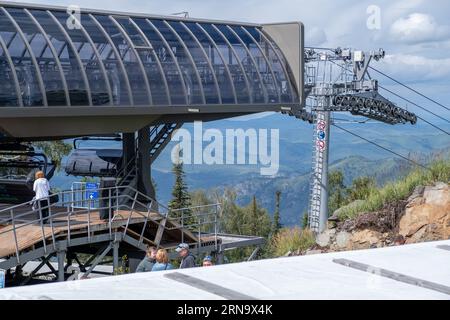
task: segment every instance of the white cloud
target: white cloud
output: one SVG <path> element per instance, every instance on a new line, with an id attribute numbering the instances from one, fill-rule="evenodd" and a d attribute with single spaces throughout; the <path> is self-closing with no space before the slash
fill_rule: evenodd
<path id="1" fill-rule="evenodd" d="M 450 58 L 438 59 L 432 59 L 421 56 L 404 54 L 397 54 L 393 55 L 387 55 L 382 62 L 384 64 L 383 69 L 389 71 L 387 72 L 396 78 L 400 78 L 406 81 L 415 82 L 426 80 L 438 80 L 450 77 Z"/>
<path id="2" fill-rule="evenodd" d="M 325 32 L 322 28 L 314 27 L 310 28 L 306 27 L 305 30 L 305 45 L 310 46 L 318 46 L 323 44 L 327 41 L 327 37 Z"/>
<path id="3" fill-rule="evenodd" d="M 412 13 L 406 18 L 401 18 L 397 20 L 391 25 L 390 34 L 393 40 L 408 43 L 418 43 L 444 40 L 450 38 L 450 28 L 447 26 L 442 26 L 438 25 L 433 16 L 421 13 Z"/>

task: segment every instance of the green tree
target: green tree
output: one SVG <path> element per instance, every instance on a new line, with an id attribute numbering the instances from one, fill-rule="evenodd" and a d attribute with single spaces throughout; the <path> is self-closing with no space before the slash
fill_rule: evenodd
<path id="1" fill-rule="evenodd" d="M 354 179 L 351 186 L 348 191 L 348 202 L 351 202 L 357 200 L 364 200 L 368 197 L 370 193 L 376 186 L 375 180 L 371 177 L 359 177 Z"/>
<path id="2" fill-rule="evenodd" d="M 175 183 L 172 190 L 172 198 L 169 204 L 169 210 L 187 209 L 182 211 L 177 211 L 171 212 L 171 216 L 180 218 L 183 214 L 185 218 L 184 221 L 184 225 L 188 224 L 192 224 L 195 220 L 192 216 L 192 212 L 187 208 L 191 206 L 191 199 L 185 179 L 185 175 L 182 162 L 174 164 L 172 171 L 175 176 Z"/>
<path id="3" fill-rule="evenodd" d="M 258 203 L 256 197 L 253 197 L 250 203 L 244 207 L 239 206 L 236 202 L 237 195 L 235 190 L 231 189 L 226 189 L 220 197 L 215 196 L 216 198 L 214 202 L 222 203 L 222 209 L 220 221 L 220 231 L 224 233 L 240 235 L 260 236 L 268 239 L 272 226 L 272 222 L 267 210 L 261 207 Z M 226 255 L 230 262 L 238 262 L 246 260 L 251 254 L 254 248 L 248 247 L 227 251 Z M 260 251 L 260 256 L 266 256 L 266 249 L 265 247 Z"/>
<path id="4" fill-rule="evenodd" d="M 53 160 L 58 170 L 61 166 L 62 158 L 66 156 L 70 153 L 72 149 L 72 145 L 69 144 L 61 140 L 56 141 L 48 141 L 34 142 L 33 145 L 36 148 L 41 150 L 49 159 Z"/>
<path id="5" fill-rule="evenodd" d="M 191 191 L 190 195 L 192 207 L 194 207 L 192 210 L 194 215 L 199 217 L 201 224 L 199 227 L 201 232 L 207 232 L 212 233 L 215 229 L 214 227 L 216 211 L 216 207 L 211 205 L 217 203 L 212 200 L 210 195 L 204 190 L 196 190 L 192 192 Z"/>
<path id="6" fill-rule="evenodd" d="M 328 180 L 329 192 L 329 200 L 328 205 L 329 211 L 329 215 L 332 215 L 334 211 L 341 207 L 341 206 L 346 204 L 346 188 L 344 182 L 344 176 L 342 171 L 337 170 L 330 172 Z"/>
<path id="7" fill-rule="evenodd" d="M 303 211 L 302 220 L 302 227 L 303 229 L 307 229 L 308 228 L 309 220 L 309 215 L 307 211 L 305 211 L 304 213 Z"/>
<path id="8" fill-rule="evenodd" d="M 199 189 L 201 190 L 196 190 L 192 192 L 190 192 L 190 197 L 192 206 L 204 206 L 213 204 L 213 202 L 210 197 L 205 190 L 203 190 Z"/>
<path id="9" fill-rule="evenodd" d="M 280 204 L 281 192 L 277 190 L 276 195 L 275 211 L 274 213 L 272 229 L 272 235 L 274 235 L 278 233 L 278 232 L 282 227 L 282 225 L 280 221 L 281 220 L 280 213 Z"/>

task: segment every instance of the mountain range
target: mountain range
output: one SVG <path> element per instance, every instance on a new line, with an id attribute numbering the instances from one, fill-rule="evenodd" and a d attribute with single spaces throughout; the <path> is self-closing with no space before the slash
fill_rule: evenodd
<path id="1" fill-rule="evenodd" d="M 201 165 L 185 164 L 186 181 L 191 191 L 198 189 L 208 190 L 215 189 L 234 188 L 237 192 L 239 204 L 245 205 L 249 203 L 252 196 L 256 195 L 258 202 L 271 213 L 274 209 L 275 191 L 282 191 L 281 216 L 283 225 L 297 225 L 308 205 L 309 185 L 312 160 L 313 126 L 302 121 L 280 114 L 271 114 L 261 117 L 246 117 L 203 123 L 203 129 L 217 129 L 225 135 L 226 129 L 279 129 L 279 170 L 276 176 L 270 177 L 260 176 L 260 165 Z M 407 162 L 386 151 L 359 138 L 342 131 L 332 126 L 331 133 L 330 158 L 330 170 L 343 170 L 348 185 L 357 176 L 373 176 L 379 185 L 406 174 L 409 167 Z M 443 133 L 424 123 L 420 123 L 414 126 L 405 124 L 395 126 L 379 123 L 367 123 L 363 124 L 351 122 L 352 117 L 340 117 L 339 125 L 344 128 L 397 153 L 424 162 L 430 154 L 440 153 L 447 157 L 450 153 L 450 138 Z M 171 153 L 177 142 L 170 142 L 152 166 L 152 177 L 156 183 L 158 200 L 165 204 L 169 201 L 174 179 L 172 172 Z M 52 180 L 52 184 L 61 188 L 69 188 L 74 178 L 66 176 L 63 172 L 58 172 Z M 182 127 L 193 133 L 193 123 L 183 125 Z M 442 128 L 450 129 L 444 122 Z"/>

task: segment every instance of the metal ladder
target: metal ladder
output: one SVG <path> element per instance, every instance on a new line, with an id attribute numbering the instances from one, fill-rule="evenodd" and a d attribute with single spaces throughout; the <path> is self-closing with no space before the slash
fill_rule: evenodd
<path id="1" fill-rule="evenodd" d="M 322 178 L 323 164 L 323 152 L 317 145 L 317 133 L 318 129 L 317 124 L 322 120 L 324 120 L 324 117 L 322 113 L 317 113 L 318 118 L 314 127 L 313 144 L 313 164 L 312 173 L 310 184 L 310 192 L 311 196 L 309 204 L 308 216 L 308 223 L 309 227 L 312 231 L 319 232 L 320 214 L 320 207 L 322 194 L 321 189 L 322 189 L 320 183 Z"/>

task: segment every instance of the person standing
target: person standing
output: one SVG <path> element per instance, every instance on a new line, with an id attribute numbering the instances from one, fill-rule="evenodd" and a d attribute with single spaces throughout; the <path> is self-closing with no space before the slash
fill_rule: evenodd
<path id="1" fill-rule="evenodd" d="M 50 205 L 49 201 L 50 185 L 48 181 L 45 177 L 44 171 L 38 171 L 35 175 L 35 180 L 33 186 L 33 190 L 35 193 L 35 200 L 38 204 L 43 221 L 43 223 L 47 223 L 47 218 L 49 214 L 49 205 Z"/>
<path id="2" fill-rule="evenodd" d="M 149 246 L 147 249 L 145 258 L 140 262 L 136 270 L 136 272 L 148 272 L 152 271 L 152 269 L 156 261 L 157 249 L 153 246 Z"/>
<path id="3" fill-rule="evenodd" d="M 180 243 L 182 244 L 179 244 L 175 251 L 179 254 L 182 259 L 180 266 L 180 269 L 191 268 L 197 267 L 196 266 L 195 261 L 195 257 L 189 250 L 189 245 L 185 243 Z"/>
<path id="4" fill-rule="evenodd" d="M 153 267 L 151 271 L 153 272 L 158 271 L 162 271 L 174 269 L 173 265 L 170 262 L 169 264 L 169 260 L 167 252 L 165 249 L 159 249 L 156 255 L 156 262 Z"/>
<path id="5" fill-rule="evenodd" d="M 153 265 L 155 264 L 156 260 L 156 252 L 157 252 L 156 248 L 152 246 L 147 248 L 147 252 L 144 259 L 140 262 L 136 270 L 136 272 L 148 272 L 152 271 Z"/>

